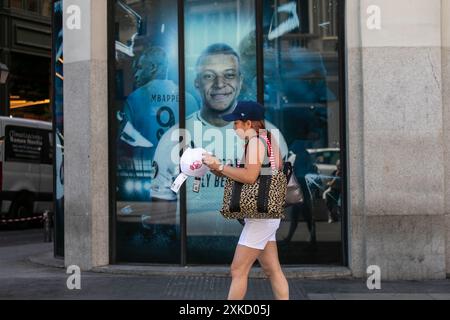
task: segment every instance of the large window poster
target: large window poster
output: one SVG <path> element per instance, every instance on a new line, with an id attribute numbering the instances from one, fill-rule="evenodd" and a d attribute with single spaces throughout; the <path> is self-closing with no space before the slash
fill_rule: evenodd
<path id="1" fill-rule="evenodd" d="M 63 100 L 63 23 L 63 16 L 62 12 L 63 4 L 62 0 L 54 2 L 53 7 L 53 68 L 54 72 L 53 76 L 53 104 L 54 130 L 55 136 L 53 140 L 55 142 L 55 168 L 54 172 L 55 186 L 55 256 L 64 256 L 64 160 L 64 153 Z"/>
<path id="2" fill-rule="evenodd" d="M 154 162 L 154 154 L 162 136 L 179 121 L 178 60 L 177 0 L 151 1 L 118 1 L 115 8 L 116 56 L 116 116 L 118 125 L 117 162 L 117 259 L 124 261 L 135 261 L 169 263 L 180 263 L 179 218 L 176 213 L 177 201 L 166 201 L 172 198 L 171 193 L 156 200 L 152 195 L 151 182 L 157 174 L 168 174 L 161 171 L 161 165 Z M 196 100 L 186 92 L 186 113 L 192 113 L 198 109 Z"/>
<path id="3" fill-rule="evenodd" d="M 337 0 L 262 0 L 262 47 L 256 46 L 256 0 L 224 0 L 218 1 L 184 0 L 184 36 L 179 34 L 177 23 L 177 1 L 117 1 L 116 5 L 116 116 L 118 125 L 117 158 L 117 252 L 118 261 L 170 263 L 179 263 L 181 252 L 179 195 L 169 189 L 179 171 L 177 158 L 172 158 L 173 150 L 179 147 L 179 119 L 178 62 L 184 58 L 186 86 L 186 128 L 185 143 L 191 147 L 202 147 L 229 163 L 237 163 L 242 157 L 242 142 L 232 132 L 233 125 L 222 120 L 220 116 L 232 111 L 238 100 L 256 100 L 258 88 L 256 51 L 263 53 L 262 78 L 264 104 L 266 108 L 266 127 L 274 132 L 284 158 L 292 162 L 306 198 L 304 205 L 289 208 L 277 234 L 281 261 L 286 264 L 342 264 L 341 225 L 342 211 L 340 152 L 339 93 L 337 11 Z M 188 178 L 186 199 L 187 229 L 187 264 L 226 264 L 231 261 L 242 227 L 238 221 L 224 219 L 219 212 L 222 203 L 224 180 L 209 173 L 202 178 L 199 193 L 193 190 L 194 178 Z M 178 44 L 184 37 L 185 57 L 178 57 Z"/>
<path id="4" fill-rule="evenodd" d="M 256 100 L 256 48 L 254 39 L 256 34 L 255 0 L 226 0 L 224 1 L 185 1 L 185 46 L 186 82 L 188 90 L 192 92 L 199 101 L 200 110 L 186 119 L 186 130 L 190 133 L 192 140 L 186 142 L 191 146 L 204 148 L 228 163 L 236 164 L 242 157 L 241 141 L 234 136 L 233 124 L 222 121 L 221 115 L 231 112 L 238 100 Z M 237 220 L 225 220 L 219 212 L 222 203 L 225 179 L 217 177 L 211 173 L 207 173 L 202 179 L 200 193 L 193 192 L 194 178 L 187 179 L 187 263 L 220 264 L 229 263 L 232 259 L 242 226 Z M 232 153 L 229 148 L 235 148 Z"/>

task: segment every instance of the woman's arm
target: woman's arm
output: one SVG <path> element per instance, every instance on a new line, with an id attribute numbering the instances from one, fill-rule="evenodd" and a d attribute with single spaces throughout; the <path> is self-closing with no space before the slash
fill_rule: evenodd
<path id="1" fill-rule="evenodd" d="M 221 173 L 222 175 L 227 177 L 238 182 L 247 184 L 251 184 L 255 183 L 259 175 L 261 170 L 261 166 L 264 156 L 265 149 L 264 145 L 260 139 L 251 139 L 248 144 L 247 155 L 245 161 L 245 168 L 238 168 L 226 165 Z M 219 171 L 220 161 L 216 158 L 205 153 L 204 163 L 213 171 Z"/>
<path id="2" fill-rule="evenodd" d="M 223 173 L 217 170 L 210 169 L 211 172 L 215 175 L 219 177 L 224 177 Z"/>

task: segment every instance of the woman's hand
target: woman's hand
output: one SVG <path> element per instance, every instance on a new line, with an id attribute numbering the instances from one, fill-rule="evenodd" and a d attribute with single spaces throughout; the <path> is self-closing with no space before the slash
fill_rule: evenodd
<path id="1" fill-rule="evenodd" d="M 221 161 L 214 156 L 208 153 L 203 153 L 203 157 L 202 159 L 203 163 L 207 166 L 213 171 L 218 171 L 221 164 Z"/>

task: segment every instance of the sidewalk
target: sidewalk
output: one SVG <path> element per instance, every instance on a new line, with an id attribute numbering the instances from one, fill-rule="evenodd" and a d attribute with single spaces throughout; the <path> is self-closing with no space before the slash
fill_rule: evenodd
<path id="1" fill-rule="evenodd" d="M 66 285 L 67 277 L 62 260 L 52 258 L 53 243 L 20 243 L 7 246 L 0 246 L 0 299 L 78 299 L 139 300 L 143 299 L 158 300 L 220 300 L 226 298 L 230 281 L 226 267 L 206 267 L 186 268 L 130 265 L 124 266 L 111 266 L 81 273 L 81 290 L 69 290 Z M 318 277 L 322 275 L 322 279 L 289 277 L 291 299 L 300 300 L 309 300 L 386 299 L 450 300 L 450 280 L 428 281 L 381 281 L 382 290 L 371 291 L 367 289 L 365 279 L 350 278 L 345 268 L 333 270 L 334 275 L 338 275 L 339 279 L 326 279 L 332 274 L 327 274 L 325 270 L 317 269 L 319 273 L 313 274 L 313 270 L 305 269 L 304 276 Z M 273 300 L 269 281 L 260 278 L 256 269 L 249 281 L 247 300 Z"/>

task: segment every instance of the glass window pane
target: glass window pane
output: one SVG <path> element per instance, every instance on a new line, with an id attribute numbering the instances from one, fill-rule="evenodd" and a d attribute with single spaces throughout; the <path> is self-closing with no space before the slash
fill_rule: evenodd
<path id="1" fill-rule="evenodd" d="M 10 115 L 17 117 L 34 119 L 47 121 L 51 121 L 50 98 L 50 66 L 51 62 L 49 58 L 41 57 L 20 53 L 16 53 L 12 56 L 10 68 Z"/>
<path id="2" fill-rule="evenodd" d="M 52 0 L 41 0 L 41 14 L 44 16 L 51 16 Z"/>
<path id="3" fill-rule="evenodd" d="M 242 157 L 242 145 L 233 130 L 233 124 L 224 122 L 220 115 L 231 111 L 238 99 L 248 99 L 256 97 L 256 61 L 255 56 L 256 48 L 254 44 L 255 34 L 255 0 L 228 0 L 224 1 L 185 1 L 185 44 L 186 82 L 187 90 L 198 100 L 201 110 L 186 118 L 186 128 L 192 138 L 187 144 L 194 147 L 202 147 L 216 155 L 224 161 L 235 163 Z M 228 221 L 219 214 L 222 203 L 225 179 L 208 172 L 202 179 L 199 193 L 193 191 L 194 178 L 187 179 L 187 233 L 188 263 L 219 264 L 231 263 L 242 226 L 237 220 Z"/>
<path id="4" fill-rule="evenodd" d="M 235 166 L 243 156 L 243 141 L 237 137 L 232 124 L 224 122 L 220 116 L 231 111 L 239 100 L 256 100 L 258 88 L 256 59 L 255 0 L 229 0 L 217 1 L 185 0 L 185 56 L 179 58 L 185 61 L 186 97 L 186 132 L 179 131 L 178 50 L 177 1 L 130 1 L 116 1 L 116 107 L 115 114 L 118 120 L 117 163 L 117 255 L 119 261 L 170 263 L 180 263 L 180 195 L 170 189 L 179 172 L 180 137 L 189 148 L 201 147 Z M 287 218 L 281 222 L 277 237 L 281 261 L 286 264 L 341 264 L 341 205 L 340 135 L 337 12 L 337 0 L 263 0 L 263 56 L 262 75 L 264 104 L 266 108 L 266 128 L 279 133 L 278 141 L 283 157 L 292 162 L 306 197 L 305 205 L 287 209 Z M 227 264 L 231 262 L 242 228 L 238 220 L 226 220 L 219 213 L 222 203 L 225 180 L 208 172 L 200 181 L 187 177 L 187 263 L 192 264 Z"/>
<path id="5" fill-rule="evenodd" d="M 180 263 L 180 248 L 179 217 L 177 213 L 177 196 L 171 192 L 157 198 L 153 196 L 152 183 L 156 193 L 162 185 L 152 182 L 158 174 L 166 176 L 169 169 L 163 161 L 156 164 L 154 158 L 156 148 L 165 132 L 178 122 L 179 108 L 178 81 L 178 51 L 177 0 L 153 1 L 149 0 L 143 1 L 129 0 L 116 2 L 115 28 L 116 34 L 116 82 L 115 113 L 118 120 L 117 163 L 117 257 L 119 261 L 170 263 Z"/>
<path id="6" fill-rule="evenodd" d="M 281 240 L 279 248 L 282 263 L 342 263 L 341 250 L 341 229 L 342 207 L 340 155 L 339 94 L 338 55 L 337 0 L 310 0 L 284 1 L 264 0 L 264 96 L 268 118 L 281 129 L 289 148 L 289 159 L 293 162 L 295 173 L 302 186 L 306 201 L 303 206 L 288 209 L 287 219 L 282 221 L 278 234 Z"/>

